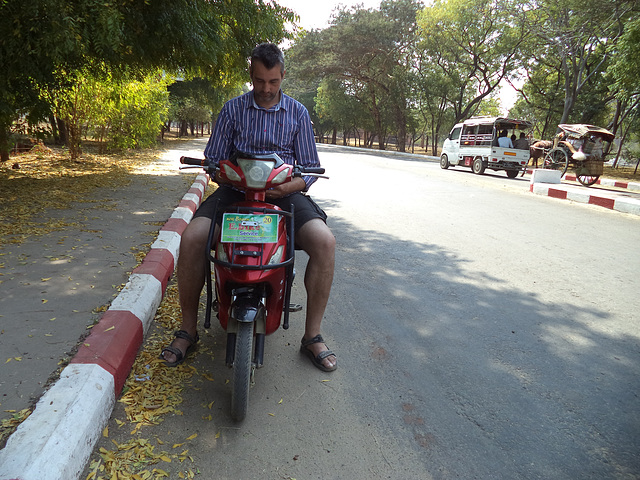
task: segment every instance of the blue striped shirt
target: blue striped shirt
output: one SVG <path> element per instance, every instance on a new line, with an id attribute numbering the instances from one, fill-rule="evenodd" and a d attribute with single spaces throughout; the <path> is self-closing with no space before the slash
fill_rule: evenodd
<path id="1" fill-rule="evenodd" d="M 314 167 L 320 166 L 310 117 L 307 110 L 302 104 L 281 92 L 281 98 L 278 104 L 268 110 L 256 105 L 252 91 L 227 101 L 221 110 L 212 134 L 204 151 L 204 156 L 210 163 L 217 164 L 222 160 L 228 159 L 234 151 L 239 151 L 254 154 L 277 153 L 287 164 Z M 303 177 L 307 190 L 317 178 L 306 176 Z"/>

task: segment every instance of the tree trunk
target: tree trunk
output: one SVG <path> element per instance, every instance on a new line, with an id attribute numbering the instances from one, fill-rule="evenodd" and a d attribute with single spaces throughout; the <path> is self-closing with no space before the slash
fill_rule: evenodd
<path id="1" fill-rule="evenodd" d="M 49 116 L 49 122 L 51 127 L 52 135 L 54 140 L 54 144 L 58 145 L 59 143 L 59 134 L 56 121 L 54 115 L 53 114 Z"/>
<path id="2" fill-rule="evenodd" d="M 60 145 L 66 145 L 68 136 L 67 130 L 67 126 L 65 122 L 65 121 L 58 117 L 56 117 L 57 126 L 58 126 L 59 139 Z"/>
<path id="3" fill-rule="evenodd" d="M 5 162 L 9 160 L 10 154 L 9 155 L 8 129 L 4 125 L 0 125 L 0 162 Z"/>
<path id="4" fill-rule="evenodd" d="M 406 152 L 406 147 L 407 127 L 406 116 L 401 108 L 397 107 L 396 110 L 396 118 L 398 130 L 397 141 L 397 147 L 400 152 Z"/>

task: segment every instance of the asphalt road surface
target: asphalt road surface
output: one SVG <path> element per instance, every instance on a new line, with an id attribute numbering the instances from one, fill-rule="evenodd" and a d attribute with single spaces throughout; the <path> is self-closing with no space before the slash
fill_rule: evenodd
<path id="1" fill-rule="evenodd" d="M 323 328 L 328 345 L 339 355 L 339 369 L 328 375 L 316 369 L 297 352 L 303 329 L 303 314 L 294 314 L 290 331 L 278 331 L 266 340 L 265 366 L 257 372 L 246 421 L 236 425 L 229 417 L 229 370 L 224 366 L 223 333 L 217 325 L 200 338 L 212 355 L 198 355 L 190 362 L 216 380 L 185 389 L 181 415 L 168 416 L 159 426 L 142 428 L 140 435 L 163 438 L 166 446 L 197 433 L 188 450 L 203 479 L 246 479 L 628 479 L 640 477 L 640 370 L 638 273 L 640 269 L 640 218 L 609 210 L 530 194 L 528 179 L 507 179 L 503 172 L 478 176 L 461 169 L 440 170 L 439 164 L 401 155 L 379 155 L 329 146 L 318 147 L 330 180 L 319 180 L 310 193 L 327 212 L 338 243 L 334 285 Z M 117 406 L 109 434 L 97 447 L 112 448 L 111 440 L 125 441 L 130 429 L 117 427 L 114 419 L 123 418 L 122 406 Z M 305 258 L 300 254 L 293 301 L 304 304 L 302 281 Z M 213 417 L 203 421 L 207 409 Z"/>

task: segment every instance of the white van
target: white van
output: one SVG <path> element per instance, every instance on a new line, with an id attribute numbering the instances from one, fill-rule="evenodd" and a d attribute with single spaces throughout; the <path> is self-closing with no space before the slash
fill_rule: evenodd
<path id="1" fill-rule="evenodd" d="M 500 117 L 473 117 L 461 123 L 455 125 L 444 142 L 440 162 L 441 168 L 446 169 L 454 165 L 471 167 L 474 173 L 482 175 L 487 168 L 495 171 L 504 170 L 509 178 L 515 178 L 519 172 L 525 169 L 530 157 L 528 142 L 518 141 L 521 133 L 527 134 L 532 128 L 531 122 Z M 506 132 L 507 140 L 499 140 L 512 146 L 510 136 L 516 134 L 516 143 L 520 148 L 514 146 L 500 147 L 497 139 Z"/>

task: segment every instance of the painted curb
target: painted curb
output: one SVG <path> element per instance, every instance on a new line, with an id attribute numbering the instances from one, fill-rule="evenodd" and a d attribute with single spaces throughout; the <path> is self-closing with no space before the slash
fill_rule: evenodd
<path id="1" fill-rule="evenodd" d="M 530 188 L 530 192 L 540 195 L 561 199 L 571 200 L 576 202 L 595 205 L 620 212 L 635 215 L 640 215 L 640 199 L 616 195 L 609 195 L 601 193 L 593 194 L 592 191 L 582 189 L 582 187 L 562 185 L 553 185 L 541 183 L 531 183 Z"/>
<path id="2" fill-rule="evenodd" d="M 68 366 L 62 371 L 58 380 L 39 400 L 33 412 L 9 438 L 4 449 L 0 451 L 0 480 L 74 480 L 81 475 L 99 437 L 109 419 L 117 397 L 120 393 L 166 289 L 167 284 L 176 267 L 181 235 L 202 200 L 208 181 L 208 175 L 200 174 L 160 231 L 141 265 L 135 269 L 126 285 L 96 325 Z"/>
<path id="3" fill-rule="evenodd" d="M 594 183 L 598 185 L 613 187 L 619 188 L 626 189 L 630 191 L 640 192 L 640 183 L 632 182 L 628 182 L 606 178 L 600 178 Z M 570 174 L 566 174 L 563 178 L 569 181 L 577 181 L 576 175 Z"/>

